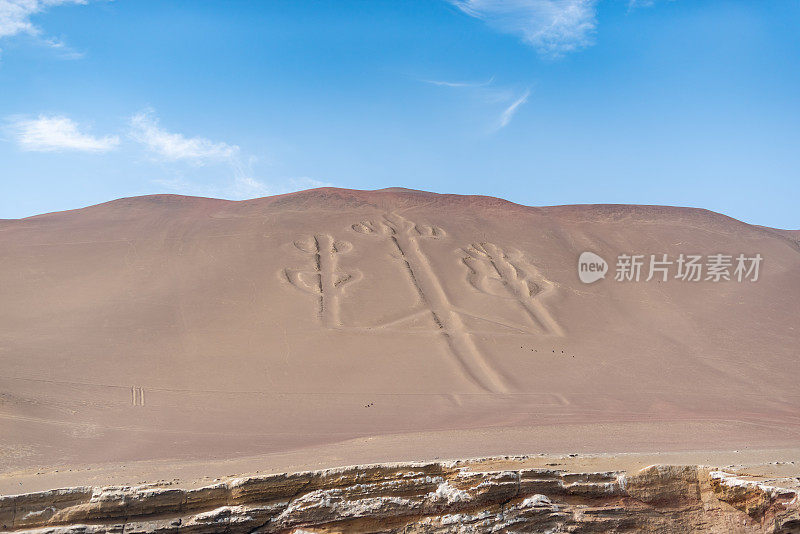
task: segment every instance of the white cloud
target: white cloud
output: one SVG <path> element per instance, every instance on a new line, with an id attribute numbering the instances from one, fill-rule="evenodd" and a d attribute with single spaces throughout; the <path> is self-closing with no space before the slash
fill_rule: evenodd
<path id="1" fill-rule="evenodd" d="M 235 200 L 239 200 L 286 193 L 301 190 L 323 187 L 329 187 L 333 184 L 305 177 L 283 179 L 277 184 L 274 183 L 269 185 L 255 179 L 248 175 L 237 176 L 232 186 L 222 190 L 219 196 Z"/>
<path id="2" fill-rule="evenodd" d="M 41 13 L 51 7 L 66 4 L 86 4 L 88 0 L 0 0 L 0 38 L 9 37 L 20 34 L 27 34 L 38 38 L 43 34 L 42 30 L 31 21 L 31 16 Z M 58 40 L 50 39 L 43 39 L 43 43 L 51 47 L 64 49 L 65 45 Z"/>
<path id="3" fill-rule="evenodd" d="M 460 90 L 464 89 L 476 97 L 481 101 L 487 103 L 493 108 L 500 105 L 505 106 L 497 119 L 493 121 L 490 132 L 494 133 L 508 125 L 520 107 L 526 103 L 530 93 L 530 89 L 526 89 L 523 95 L 511 88 L 493 87 L 494 77 L 485 82 L 452 82 L 429 80 L 420 80 L 426 83 Z"/>
<path id="4" fill-rule="evenodd" d="M 632 9 L 639 7 L 652 7 L 656 1 L 652 0 L 629 0 L 628 5 L 629 8 Z"/>
<path id="5" fill-rule="evenodd" d="M 457 88 L 462 88 L 483 87 L 492 84 L 494 80 L 494 77 L 492 77 L 487 80 L 482 82 L 476 82 L 456 81 L 456 82 L 437 80 L 430 80 L 424 79 L 423 82 L 438 86 Z"/>
<path id="6" fill-rule="evenodd" d="M 270 195 L 272 190 L 264 183 L 248 175 L 241 175 L 235 177 L 233 185 L 227 190 L 227 196 L 233 199 L 240 199 L 253 198 Z"/>
<path id="7" fill-rule="evenodd" d="M 256 157 L 243 155 L 240 146 L 223 142 L 215 142 L 202 137 L 187 137 L 180 133 L 168 131 L 161 127 L 154 111 L 149 109 L 132 116 L 130 120 L 130 137 L 141 144 L 162 163 L 166 164 L 165 169 L 174 176 L 153 181 L 168 190 L 185 194 L 240 200 L 277 194 L 309 188 L 328 186 L 329 184 L 308 178 L 298 178 L 282 179 L 279 185 L 262 182 L 254 177 L 253 167 L 256 161 Z M 219 182 L 217 169 L 214 164 L 227 167 L 230 179 L 223 183 Z M 193 179 L 187 181 L 181 168 L 181 163 L 194 166 L 191 172 Z M 208 165 L 212 166 L 206 173 L 202 173 L 198 167 Z M 208 180 L 208 174 L 215 174 L 214 178 Z M 206 174 L 206 182 L 202 181 L 202 174 Z"/>
<path id="8" fill-rule="evenodd" d="M 520 107 L 526 103 L 531 91 L 527 90 L 523 95 L 518 98 L 505 109 L 500 116 L 497 126 L 498 130 L 508 125 Z"/>
<path id="9" fill-rule="evenodd" d="M 484 21 L 491 26 L 501 31 L 518 35 L 528 44 L 534 47 L 544 56 L 555 57 L 592 45 L 592 36 L 596 27 L 596 0 L 447 0 L 466 14 Z"/>
<path id="10" fill-rule="evenodd" d="M 170 161 L 185 160 L 201 165 L 215 161 L 236 161 L 240 150 L 237 145 L 232 145 L 222 142 L 214 142 L 202 137 L 187 137 L 179 133 L 173 133 L 162 129 L 152 110 L 147 110 L 134 115 L 130 120 L 130 134 L 133 139 L 143 144 L 151 153 Z"/>
<path id="11" fill-rule="evenodd" d="M 11 121 L 11 128 L 21 149 L 28 151 L 48 152 L 70 150 L 90 152 L 107 152 L 117 147 L 119 143 L 119 137 L 115 136 L 95 137 L 80 131 L 78 124 L 65 116 L 49 116 L 41 115 L 35 119 L 18 118 Z"/>
<path id="12" fill-rule="evenodd" d="M 160 186 L 165 190 L 185 195 L 227 199 L 232 200 L 240 200 L 270 195 L 274 194 L 272 188 L 250 176 L 236 176 L 227 184 L 200 181 L 196 175 L 192 179 L 188 179 L 180 173 L 176 176 L 151 180 L 152 182 Z"/>
<path id="13" fill-rule="evenodd" d="M 279 184 L 267 184 L 250 176 L 236 176 L 230 184 L 203 184 L 187 180 L 183 177 L 154 180 L 153 182 L 161 186 L 166 190 L 182 194 L 234 200 L 243 200 L 286 193 L 301 190 L 322 187 L 330 187 L 332 184 L 305 177 L 297 178 L 281 179 Z"/>
<path id="14" fill-rule="evenodd" d="M 56 51 L 61 59 L 74 60 L 84 58 L 85 53 L 77 51 L 59 39 L 53 38 L 47 38 L 40 41 L 45 45 Z"/>

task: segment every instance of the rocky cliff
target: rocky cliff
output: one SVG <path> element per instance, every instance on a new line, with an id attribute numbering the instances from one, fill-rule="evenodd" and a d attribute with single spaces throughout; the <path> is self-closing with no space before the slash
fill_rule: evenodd
<path id="1" fill-rule="evenodd" d="M 707 467 L 654 465 L 636 472 L 571 472 L 557 469 L 525 467 L 524 457 L 462 461 L 371 465 L 284 474 L 234 478 L 203 487 L 184 488 L 167 485 L 79 487 L 0 497 L 0 530 L 10 532 L 95 533 L 183 533 L 242 532 L 309 533 L 380 532 L 390 533 L 545 532 L 741 532 L 800 533 L 800 506 L 797 489 L 788 484 L 770 484 Z"/>

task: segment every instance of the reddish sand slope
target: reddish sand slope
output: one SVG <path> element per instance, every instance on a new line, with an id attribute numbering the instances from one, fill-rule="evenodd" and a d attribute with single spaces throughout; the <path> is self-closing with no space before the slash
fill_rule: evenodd
<path id="1" fill-rule="evenodd" d="M 242 202 L 164 195 L 123 199 L 88 208 L 0 222 L 0 465 L 3 473 L 38 466 L 144 460 L 220 459 L 290 451 L 368 436 L 453 431 L 481 432 L 496 454 L 505 429 L 585 428 L 595 450 L 624 448 L 624 439 L 603 428 L 652 428 L 690 421 L 714 432 L 653 437 L 652 451 L 692 447 L 791 446 L 800 442 L 800 247 L 797 233 L 757 227 L 705 210 L 651 206 L 597 206 L 525 207 L 494 198 L 434 194 L 397 189 L 365 192 L 326 188 Z M 761 254 L 763 260 L 757 282 L 613 281 L 615 261 L 622 254 Z M 608 278 L 586 286 L 577 277 L 577 259 L 582 251 L 596 252 L 610 263 Z M 418 455 L 433 456 L 437 448 L 433 440 Z"/>

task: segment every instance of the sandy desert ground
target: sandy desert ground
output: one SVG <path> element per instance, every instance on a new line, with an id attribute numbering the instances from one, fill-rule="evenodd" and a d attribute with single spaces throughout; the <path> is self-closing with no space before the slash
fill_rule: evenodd
<path id="1" fill-rule="evenodd" d="M 695 462 L 715 451 L 729 451 L 719 464 L 800 460 L 800 233 L 750 225 L 717 213 L 689 208 L 602 205 L 527 207 L 488 197 L 441 195 L 400 189 L 361 191 L 327 188 L 240 202 L 168 195 L 127 198 L 77 210 L 0 223 L 0 493 L 30 491 L 78 483 L 132 482 L 178 477 L 185 481 L 245 472 L 289 470 L 371 462 L 518 454 L 640 454 Z M 582 251 L 594 251 L 612 264 L 619 254 L 760 254 L 764 258 L 757 282 L 613 281 L 613 275 L 588 286 L 577 279 L 577 259 Z M 739 462 L 735 454 L 755 455 Z"/>

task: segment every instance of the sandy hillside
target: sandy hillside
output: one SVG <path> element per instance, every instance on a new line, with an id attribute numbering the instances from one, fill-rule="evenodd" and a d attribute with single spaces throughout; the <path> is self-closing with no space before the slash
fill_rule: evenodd
<path id="1" fill-rule="evenodd" d="M 70 465 L 217 461 L 262 455 L 296 455 L 351 444 L 349 461 L 380 459 L 382 449 L 410 459 L 459 454 L 480 455 L 577 449 L 595 452 L 794 447 L 800 442 L 800 249 L 796 232 L 778 232 L 703 210 L 649 206 L 598 206 L 527 207 L 492 198 L 433 194 L 403 190 L 361 191 L 321 189 L 242 202 L 164 195 L 123 199 L 87 208 L 0 223 L 0 472 Z M 760 254 L 764 258 L 757 282 L 613 281 L 614 262 L 619 254 Z M 612 264 L 606 279 L 586 286 L 577 277 L 577 259 L 582 251 L 594 251 Z"/>

